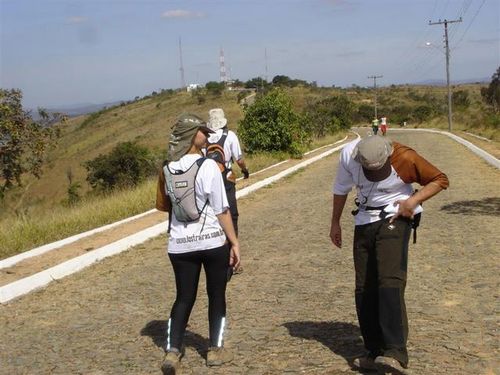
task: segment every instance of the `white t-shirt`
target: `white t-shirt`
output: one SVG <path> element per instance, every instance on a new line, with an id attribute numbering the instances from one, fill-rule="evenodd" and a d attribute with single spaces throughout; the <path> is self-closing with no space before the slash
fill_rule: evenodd
<path id="1" fill-rule="evenodd" d="M 352 158 L 352 153 L 356 145 L 360 140 L 355 140 L 346 145 L 341 152 L 337 174 L 335 178 L 333 189 L 333 193 L 337 195 L 347 195 L 355 185 L 357 192 L 357 198 L 360 203 L 367 206 L 376 207 L 388 205 L 390 206 L 384 211 L 389 212 L 386 217 L 392 217 L 397 211 L 393 205 L 395 201 L 408 199 L 414 192 L 412 185 L 404 182 L 397 174 L 394 168 L 391 165 L 391 174 L 384 180 L 377 182 L 369 181 L 365 176 L 361 164 L 356 161 Z M 359 213 L 354 216 L 355 220 L 355 225 L 363 225 L 381 220 L 379 210 L 365 210 L 360 206 Z M 414 213 L 422 212 L 422 207 L 418 206 Z"/>
<path id="2" fill-rule="evenodd" d="M 183 253 L 202 250 L 207 250 L 219 247 L 225 243 L 226 239 L 225 233 L 220 225 L 216 215 L 223 213 L 229 206 L 221 173 L 215 161 L 207 158 L 203 163 L 199 169 L 195 182 L 195 192 L 197 205 L 200 210 L 207 203 L 207 199 L 209 203 L 205 207 L 198 221 L 189 223 L 178 222 L 173 214 L 168 245 L 168 253 Z M 184 171 L 188 170 L 201 156 L 197 154 L 186 154 L 178 161 L 168 163 L 170 171 L 180 170 Z"/>
<path id="3" fill-rule="evenodd" d="M 224 151 L 226 162 L 226 168 L 231 169 L 232 163 L 234 161 L 240 160 L 243 156 L 242 152 L 238 138 L 234 132 L 228 129 L 228 134 L 224 143 Z M 211 143 L 215 143 L 219 141 L 223 133 L 223 129 L 219 129 L 214 132 L 216 133 L 211 134 L 208 140 Z"/>

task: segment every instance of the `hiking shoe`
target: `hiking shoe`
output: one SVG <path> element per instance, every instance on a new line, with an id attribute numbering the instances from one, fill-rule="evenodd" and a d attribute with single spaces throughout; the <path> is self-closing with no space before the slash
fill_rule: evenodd
<path id="1" fill-rule="evenodd" d="M 168 351 L 166 354 L 161 366 L 161 369 L 164 375 L 175 375 L 180 366 L 180 362 L 182 355 L 183 354 L 177 351 Z"/>
<path id="2" fill-rule="evenodd" d="M 381 356 L 377 356 L 374 362 L 378 371 L 387 374 L 385 373 L 396 375 L 409 375 L 409 372 L 403 367 L 399 361 L 393 358 L 389 357 Z"/>
<path id="3" fill-rule="evenodd" d="M 353 362 L 354 366 L 360 369 L 367 370 L 377 370 L 377 368 L 375 364 L 374 358 L 368 356 L 364 356 L 364 357 L 355 358 Z"/>
<path id="4" fill-rule="evenodd" d="M 207 354 L 206 365 L 209 366 L 219 366 L 225 363 L 231 362 L 233 359 L 233 354 L 229 351 L 226 349 L 222 347 L 210 347 L 208 350 Z"/>

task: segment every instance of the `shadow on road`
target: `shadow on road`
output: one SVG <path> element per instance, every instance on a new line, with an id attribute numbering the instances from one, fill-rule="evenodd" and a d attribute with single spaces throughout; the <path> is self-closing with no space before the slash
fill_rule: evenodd
<path id="1" fill-rule="evenodd" d="M 458 201 L 442 206 L 440 210 L 451 214 L 470 215 L 484 215 L 497 216 L 500 211 L 500 197 L 489 197 L 479 200 L 470 200 Z"/>
<path id="2" fill-rule="evenodd" d="M 167 332 L 168 321 L 164 320 L 154 320 L 147 323 L 145 327 L 140 331 L 141 336 L 147 336 L 151 338 L 156 346 L 163 348 L 165 347 Z M 201 336 L 196 333 L 186 330 L 186 334 L 184 340 L 184 345 L 187 347 L 191 347 L 197 351 L 200 356 L 206 357 L 206 352 L 209 345 L 209 340 Z"/>
<path id="3" fill-rule="evenodd" d="M 311 340 L 315 340 L 323 344 L 336 354 L 345 358 L 349 365 L 353 367 L 352 362 L 355 358 L 365 352 L 362 340 L 360 336 L 360 332 L 359 327 L 350 323 L 330 321 L 329 322 L 301 321 L 296 321 L 283 324 L 288 330 L 290 335 L 296 337 Z"/>

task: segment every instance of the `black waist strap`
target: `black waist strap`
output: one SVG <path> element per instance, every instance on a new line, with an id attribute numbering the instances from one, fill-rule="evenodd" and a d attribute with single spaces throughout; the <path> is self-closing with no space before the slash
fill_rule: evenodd
<path id="1" fill-rule="evenodd" d="M 352 215 L 355 216 L 359 213 L 360 209 L 362 209 L 366 211 L 381 211 L 385 209 L 388 205 L 380 206 L 368 206 L 360 204 L 355 204 L 359 207 L 351 212 Z"/>

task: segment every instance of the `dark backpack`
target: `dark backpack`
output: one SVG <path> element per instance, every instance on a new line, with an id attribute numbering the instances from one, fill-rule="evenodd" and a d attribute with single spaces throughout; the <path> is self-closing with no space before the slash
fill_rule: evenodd
<path id="1" fill-rule="evenodd" d="M 206 151 L 206 157 L 215 161 L 217 164 L 222 174 L 225 183 L 228 179 L 228 175 L 231 169 L 227 168 L 225 155 L 224 148 L 224 143 L 227 137 L 228 133 L 228 129 L 224 128 L 221 138 L 216 142 L 212 143 L 208 142 L 208 145 Z"/>

